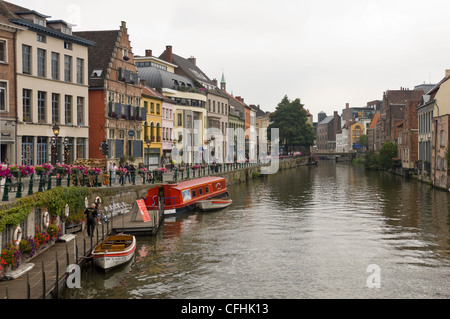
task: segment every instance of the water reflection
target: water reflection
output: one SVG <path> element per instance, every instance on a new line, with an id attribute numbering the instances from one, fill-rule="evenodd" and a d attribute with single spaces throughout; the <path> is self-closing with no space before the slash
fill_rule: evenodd
<path id="1" fill-rule="evenodd" d="M 139 238 L 135 261 L 108 278 L 92 271 L 84 277 L 83 291 L 69 297 L 98 298 L 446 298 L 450 297 L 450 286 L 448 280 L 450 273 L 449 194 L 413 180 L 407 181 L 400 177 L 378 172 L 369 172 L 348 165 L 322 162 L 318 167 L 303 167 L 286 171 L 246 184 L 233 185 L 229 190 L 234 202 L 231 207 L 220 212 L 195 214 L 165 220 L 163 228 L 156 237 Z M 381 273 L 381 289 L 369 289 L 366 284 L 368 274 L 367 269 L 370 264 L 380 265 Z"/>

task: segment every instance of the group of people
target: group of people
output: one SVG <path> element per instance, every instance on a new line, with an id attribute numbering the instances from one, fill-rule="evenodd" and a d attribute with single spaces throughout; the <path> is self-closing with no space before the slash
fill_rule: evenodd
<path id="1" fill-rule="evenodd" d="M 84 213 L 86 216 L 86 228 L 88 236 L 93 237 L 94 235 L 95 226 L 98 224 L 101 224 L 101 220 L 107 222 L 107 218 L 106 217 L 100 209 L 101 204 L 101 200 L 98 196 L 94 203 L 87 207 Z"/>
<path id="2" fill-rule="evenodd" d="M 126 169 L 126 173 L 124 177 L 125 179 L 125 183 L 127 180 L 130 184 L 132 181 L 132 176 L 135 176 L 136 172 L 136 167 L 132 164 L 130 165 L 127 161 L 123 167 L 121 163 L 118 168 L 115 163 L 111 162 L 110 161 L 109 170 L 111 175 L 111 179 L 112 183 L 116 183 L 116 173 L 119 167 L 122 168 Z"/>

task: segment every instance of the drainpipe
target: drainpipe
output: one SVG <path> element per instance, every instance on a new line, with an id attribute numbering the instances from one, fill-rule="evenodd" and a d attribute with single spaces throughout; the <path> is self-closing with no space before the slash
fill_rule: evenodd
<path id="1" fill-rule="evenodd" d="M 435 144 L 434 150 L 435 148 L 435 161 L 433 169 L 434 173 L 433 174 L 433 185 L 436 186 L 436 176 L 437 158 L 437 125 L 438 121 L 436 118 L 435 123 L 435 128 L 434 132 L 435 138 L 434 140 Z M 439 117 L 439 107 L 435 100 L 434 104 L 436 105 L 438 113 L 437 117 Z"/>

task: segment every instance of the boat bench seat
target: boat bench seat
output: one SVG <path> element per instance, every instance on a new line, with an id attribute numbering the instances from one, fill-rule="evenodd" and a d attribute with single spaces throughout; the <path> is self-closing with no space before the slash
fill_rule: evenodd
<path id="1" fill-rule="evenodd" d="M 122 250 L 126 247 L 125 246 L 124 244 L 120 245 L 113 245 L 111 246 L 111 250 Z"/>

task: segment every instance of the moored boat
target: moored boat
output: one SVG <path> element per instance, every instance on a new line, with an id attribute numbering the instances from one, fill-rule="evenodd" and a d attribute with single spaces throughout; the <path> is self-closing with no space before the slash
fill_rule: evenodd
<path id="1" fill-rule="evenodd" d="M 146 206 L 149 211 L 155 210 L 159 210 L 160 205 L 159 200 L 160 194 L 163 193 L 163 202 L 164 216 L 169 216 L 181 213 L 193 211 L 197 208 L 196 202 L 203 200 L 226 198 L 228 197 L 228 192 L 225 178 L 217 177 L 206 177 L 193 180 L 165 184 L 148 190 L 145 198 Z"/>
<path id="2" fill-rule="evenodd" d="M 232 204 L 232 200 L 230 199 L 213 199 L 209 200 L 205 200 L 197 201 L 197 205 L 200 210 L 205 212 L 218 210 L 223 209 L 228 207 Z"/>
<path id="3" fill-rule="evenodd" d="M 129 261 L 134 255 L 136 247 L 136 241 L 135 237 L 131 235 L 120 234 L 116 235 L 109 236 L 94 248 L 92 252 L 92 257 L 96 266 L 106 270 L 119 266 Z"/>

